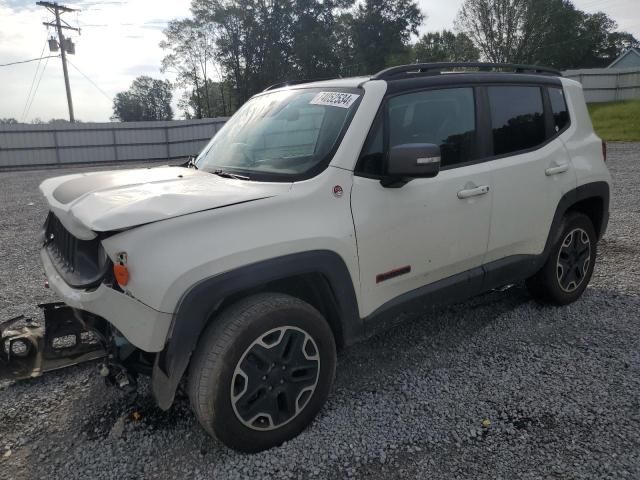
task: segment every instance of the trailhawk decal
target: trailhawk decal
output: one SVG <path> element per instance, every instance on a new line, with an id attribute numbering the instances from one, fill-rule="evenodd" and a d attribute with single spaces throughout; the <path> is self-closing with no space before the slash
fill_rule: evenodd
<path id="1" fill-rule="evenodd" d="M 314 105 L 333 106 L 343 108 L 348 108 L 358 99 L 360 95 L 356 94 L 337 92 L 319 92 L 309 103 Z"/>

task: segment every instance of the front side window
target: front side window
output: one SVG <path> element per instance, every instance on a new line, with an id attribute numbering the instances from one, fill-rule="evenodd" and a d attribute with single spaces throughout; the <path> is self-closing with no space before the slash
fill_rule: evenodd
<path id="1" fill-rule="evenodd" d="M 545 141 L 545 126 L 542 95 L 540 87 L 528 86 L 493 86 L 487 88 L 489 97 L 494 151 L 494 155 L 501 155 L 528 149 L 536 147 Z"/>
<path id="2" fill-rule="evenodd" d="M 389 101 L 388 109 L 389 131 L 389 147 L 412 143 L 428 143 L 440 146 L 442 167 L 446 168 L 477 159 L 475 145 L 476 135 L 474 93 L 472 88 L 453 88 L 425 91 L 392 97 Z"/>
<path id="3" fill-rule="evenodd" d="M 212 172 L 221 170 L 246 176 L 253 180 L 277 180 L 287 181 L 299 178 L 327 163 L 342 133 L 348 125 L 362 96 L 362 90 L 327 91 L 320 89 L 292 89 L 260 95 L 251 99 L 228 121 L 203 150 L 195 162 L 198 169 Z"/>
<path id="4" fill-rule="evenodd" d="M 552 87 L 548 89 L 552 112 L 553 116 L 554 128 L 555 133 L 562 131 L 569 124 L 570 120 L 569 114 L 563 91 L 561 88 Z"/>
<path id="5" fill-rule="evenodd" d="M 479 159 L 476 143 L 475 101 L 473 88 L 464 87 L 417 92 L 390 97 L 382 116 L 374 124 L 360 156 L 358 171 L 370 175 L 383 175 L 385 160 L 388 153 L 385 149 L 383 119 L 387 122 L 388 149 L 398 145 L 417 143 L 428 143 L 438 145 L 441 150 L 441 165 L 443 169 Z"/>

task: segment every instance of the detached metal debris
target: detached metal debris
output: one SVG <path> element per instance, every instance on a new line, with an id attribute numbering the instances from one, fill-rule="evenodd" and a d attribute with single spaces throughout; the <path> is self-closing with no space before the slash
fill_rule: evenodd
<path id="1" fill-rule="evenodd" d="M 74 309 L 63 303 L 58 302 L 37 305 L 43 310 L 44 325 L 39 325 L 31 319 L 22 316 L 0 321 L 0 380 L 16 380 L 37 377 L 48 371 L 56 370 L 107 356 L 106 343 L 98 322 L 93 322 L 92 317 L 83 312 L 83 316 L 78 315 Z"/>

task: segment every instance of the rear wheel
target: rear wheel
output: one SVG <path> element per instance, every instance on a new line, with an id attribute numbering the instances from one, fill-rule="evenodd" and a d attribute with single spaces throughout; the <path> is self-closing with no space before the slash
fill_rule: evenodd
<path id="1" fill-rule="evenodd" d="M 190 368 L 188 388 L 192 407 L 198 419 L 205 429 L 232 448 L 243 451 L 254 452 L 276 446 L 297 435 L 311 422 L 326 400 L 335 375 L 336 349 L 331 329 L 319 312 L 301 300 L 283 294 L 259 294 L 240 301 L 227 309 L 209 325 L 199 343 Z"/>
<path id="2" fill-rule="evenodd" d="M 561 235 L 559 239 L 553 247 L 545 264 L 540 271 L 526 282 L 528 289 L 534 298 L 544 303 L 562 305 L 570 303 L 578 299 L 587 287 L 593 271 L 595 262 L 597 237 L 592 222 L 586 215 L 576 212 L 570 212 L 565 218 Z"/>

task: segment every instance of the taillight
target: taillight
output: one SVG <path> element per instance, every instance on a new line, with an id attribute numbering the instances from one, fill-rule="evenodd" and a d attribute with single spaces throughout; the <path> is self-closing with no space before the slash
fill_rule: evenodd
<path id="1" fill-rule="evenodd" d="M 606 162 L 607 160 L 607 145 L 605 141 L 603 139 L 601 143 L 602 147 L 602 151 L 603 161 Z"/>

